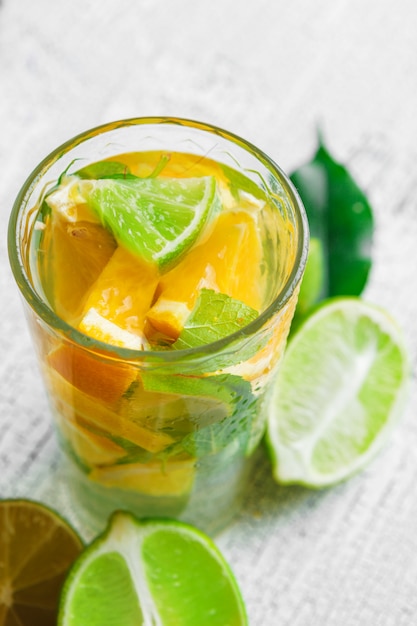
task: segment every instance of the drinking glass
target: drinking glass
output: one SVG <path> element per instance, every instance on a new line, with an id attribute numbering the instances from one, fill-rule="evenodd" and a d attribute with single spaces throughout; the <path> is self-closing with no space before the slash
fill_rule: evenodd
<path id="1" fill-rule="evenodd" d="M 22 300 L 42 373 L 58 437 L 69 470 L 68 491 L 74 507 L 97 530 L 103 527 L 112 511 L 125 508 L 138 516 L 177 517 L 213 534 L 228 524 L 238 511 L 257 448 L 265 429 L 271 392 L 288 335 L 307 256 L 308 229 L 304 206 L 287 176 L 268 156 L 245 140 L 216 127 L 194 121 L 172 118 L 138 118 L 107 124 L 83 133 L 58 148 L 37 166 L 23 186 L 13 207 L 9 228 L 9 257 Z M 265 198 L 259 217 L 263 253 L 262 277 L 265 306 L 257 318 L 236 332 L 206 345 L 180 350 L 134 350 L 106 344 L 88 336 L 59 317 L 47 301 L 39 278 L 37 244 L 41 233 L 36 223 L 41 199 L 65 171 L 68 175 L 81 167 L 120 154 L 157 150 L 169 153 L 187 153 L 197 160 L 210 157 L 239 184 L 240 179 Z"/>

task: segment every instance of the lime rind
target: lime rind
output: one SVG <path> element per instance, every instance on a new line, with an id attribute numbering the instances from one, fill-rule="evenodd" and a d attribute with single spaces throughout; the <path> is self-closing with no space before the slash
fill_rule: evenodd
<path id="1" fill-rule="evenodd" d="M 24 624 L 55 623 L 58 609 L 59 591 L 69 568 L 83 548 L 83 543 L 78 534 L 59 513 L 42 503 L 24 498 L 13 498 L 0 501 L 0 624 Z"/>
<path id="2" fill-rule="evenodd" d="M 85 197 L 87 202 L 119 242 L 132 253 L 165 269 L 178 259 L 195 243 L 207 222 L 219 209 L 219 202 L 215 177 L 207 177 L 180 179 L 167 179 L 161 178 L 149 179 L 88 181 L 81 183 L 81 194 Z"/>
<path id="3" fill-rule="evenodd" d="M 74 542 L 79 544 L 80 548 L 84 546 L 83 541 L 79 534 L 71 524 L 58 512 L 44 503 L 38 501 L 25 498 L 8 498 L 0 501 L 0 508 L 6 508 L 9 506 L 26 506 L 31 512 L 35 514 L 39 512 L 48 517 L 55 522 L 56 526 L 62 526 L 68 534 L 72 536 Z"/>
<path id="4" fill-rule="evenodd" d="M 115 609 L 119 609 L 119 603 L 131 605 L 124 609 L 126 614 L 134 615 L 143 614 L 145 624 L 159 623 L 152 620 L 156 612 L 156 608 L 144 581 L 144 571 L 139 559 L 133 557 L 134 550 L 137 546 L 138 539 L 135 529 L 135 523 L 132 524 L 133 516 L 123 513 L 118 513 L 113 515 L 106 531 L 89 545 L 73 566 L 62 590 L 58 621 L 58 625 L 75 626 L 82 622 L 95 626 L 95 613 L 106 599 L 106 593 L 111 592 L 104 579 L 106 572 L 101 568 L 96 577 L 90 575 L 96 563 L 102 561 L 103 557 L 121 557 L 128 569 L 130 577 L 124 587 L 124 593 L 122 598 L 118 597 L 114 599 Z M 108 614 L 108 624 L 118 624 L 124 626 L 119 612 L 114 618 Z M 90 597 L 90 610 L 86 604 L 86 597 Z M 94 590 L 98 591 L 99 597 L 95 594 Z M 134 590 L 132 595 L 132 585 Z"/>
<path id="5" fill-rule="evenodd" d="M 358 298 L 334 298 L 323 303 L 302 324 L 290 342 L 277 379 L 271 404 L 267 435 L 267 444 L 272 462 L 274 477 L 279 483 L 304 485 L 317 488 L 325 487 L 344 480 L 364 467 L 385 444 L 403 412 L 408 395 L 409 373 L 409 361 L 401 330 L 385 311 Z"/>
<path id="6" fill-rule="evenodd" d="M 231 569 L 212 540 L 199 530 L 182 522 L 165 519 L 153 519 L 139 520 L 129 513 L 120 511 L 113 514 L 105 532 L 90 544 L 74 564 L 62 590 L 58 626 L 74 626 L 84 622 L 92 626 L 99 626 L 100 614 L 97 614 L 94 602 L 100 604 L 103 600 L 103 594 L 112 595 L 112 590 L 102 578 L 106 575 L 115 579 L 109 566 L 111 561 L 114 567 L 124 575 L 125 570 L 129 572 L 129 581 L 118 587 L 116 597 L 106 604 L 116 612 L 113 616 L 112 609 L 107 609 L 106 624 L 110 626 L 132 626 L 137 623 L 140 615 L 143 624 L 167 626 L 172 623 L 158 601 L 158 586 L 153 585 L 151 579 L 151 571 L 163 571 L 155 557 L 146 558 L 144 552 L 147 542 L 159 533 L 171 533 L 174 549 L 176 538 L 181 537 L 188 543 L 199 542 L 205 553 L 220 566 L 224 579 L 223 585 L 228 585 L 231 601 L 235 608 L 232 625 L 237 626 L 247 626 L 247 617 L 241 594 Z M 204 582 L 205 569 L 196 562 L 185 562 L 181 566 L 195 577 L 197 572 Z M 170 583 L 181 589 L 181 571 L 166 574 Z M 207 615 L 202 615 L 198 623 L 201 625 L 230 623 L 213 619 Z M 188 606 L 192 606 L 192 595 L 187 587 L 182 586 Z M 210 599 L 210 580 L 204 587 Z M 184 626 L 191 623 L 184 614 Z M 217 612 L 217 607 L 213 605 L 213 614 Z M 160 583 L 159 592 L 164 590 Z M 122 614 L 117 610 L 121 607 Z"/>
<path id="7" fill-rule="evenodd" d="M 303 277 L 301 283 L 296 312 L 300 316 L 304 316 L 319 300 L 322 295 L 325 288 L 326 276 L 325 271 L 325 256 L 322 242 L 319 238 L 311 237 L 310 240 L 308 257 Z"/>

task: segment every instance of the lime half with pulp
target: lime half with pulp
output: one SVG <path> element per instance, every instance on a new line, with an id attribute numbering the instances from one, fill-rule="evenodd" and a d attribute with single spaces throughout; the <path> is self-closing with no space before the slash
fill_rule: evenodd
<path id="1" fill-rule="evenodd" d="M 146 261 L 155 263 L 162 269 L 172 266 L 196 241 L 208 221 L 221 207 L 214 176 L 207 176 L 191 178 L 111 178 L 95 180 L 83 180 L 73 176 L 65 178 L 59 188 L 45 198 L 48 205 L 70 219 L 75 215 L 74 206 L 87 204 L 104 226 L 110 230 L 117 241 L 133 254 L 138 256 Z"/>
<path id="2" fill-rule="evenodd" d="M 269 415 L 267 442 L 273 464 L 274 477 L 280 483 L 297 483 L 315 487 L 324 487 L 342 480 L 363 467 L 383 445 L 402 412 L 407 393 L 409 374 L 408 359 L 402 335 L 396 324 L 384 311 L 356 298 L 337 298 L 328 301 L 306 320 L 290 342 L 277 378 Z"/>
<path id="3" fill-rule="evenodd" d="M 53 511 L 38 503 L 25 500 L 5 500 L 0 503 L 0 626 L 56 626 L 59 597 L 62 586 L 69 568 L 82 549 L 82 541 L 68 524 Z"/>
<path id="4" fill-rule="evenodd" d="M 247 626 L 246 614 L 237 584 L 229 567 L 212 541 L 193 527 L 172 520 L 138 520 L 128 513 L 118 512 L 112 516 L 108 530 L 87 548 L 73 566 L 63 590 L 58 623 L 62 626 L 128 626 L 146 625 L 171 626 L 177 624 L 183 626 Z"/>

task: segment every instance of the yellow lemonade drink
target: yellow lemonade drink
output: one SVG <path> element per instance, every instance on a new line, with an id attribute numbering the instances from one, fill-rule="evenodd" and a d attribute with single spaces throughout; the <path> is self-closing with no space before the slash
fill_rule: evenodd
<path id="1" fill-rule="evenodd" d="M 112 125 L 92 131 L 55 153 L 24 197 L 18 199 L 16 211 L 26 214 L 12 226 L 24 278 L 29 317 L 60 441 L 70 463 L 74 492 L 101 526 L 113 510 L 123 508 L 140 515 L 176 516 L 214 533 L 226 524 L 236 511 L 255 450 L 263 434 L 271 385 L 285 346 L 307 251 L 305 217 L 298 199 L 285 176 L 251 146 L 211 128 L 196 123 L 150 119 Z M 242 167 L 239 158 L 248 153 L 258 169 Z M 90 149 L 91 142 L 102 149 Z"/>

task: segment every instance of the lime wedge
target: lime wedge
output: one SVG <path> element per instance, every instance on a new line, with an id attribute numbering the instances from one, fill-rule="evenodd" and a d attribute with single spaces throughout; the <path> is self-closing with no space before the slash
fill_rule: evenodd
<path id="1" fill-rule="evenodd" d="M 215 177 L 210 176 L 194 178 L 114 178 L 95 180 L 81 180 L 75 177 L 68 177 L 59 188 L 46 198 L 48 204 L 60 212 L 71 216 L 74 212 L 73 205 L 87 204 L 114 236 L 116 240 L 130 252 L 149 262 L 157 263 L 159 267 L 165 269 L 179 259 L 195 242 L 206 224 L 219 208 L 220 204 Z"/>
<path id="2" fill-rule="evenodd" d="M 402 412 L 407 393 L 409 374 L 408 360 L 401 333 L 392 319 L 383 311 L 357 298 L 337 298 L 326 302 L 300 327 L 289 344 L 277 380 L 270 408 L 267 438 L 275 479 L 282 483 L 298 483 L 314 487 L 323 487 L 342 480 L 363 467 L 383 445 Z"/>
<path id="3" fill-rule="evenodd" d="M 212 541 L 199 531 L 190 526 L 170 520 L 137 520 L 130 513 L 118 512 L 112 516 L 108 529 L 87 548 L 73 566 L 62 592 L 58 624 L 62 626 L 103 626 L 135 626 L 141 624 L 196 626 L 240 626 L 248 624 L 239 590 L 229 567 Z"/>
<path id="4" fill-rule="evenodd" d="M 82 549 L 81 541 L 74 531 L 54 512 L 38 503 L 25 500 L 5 500 L 0 503 L 0 626 L 52 626 L 56 624 L 60 591 L 69 568 Z"/>

